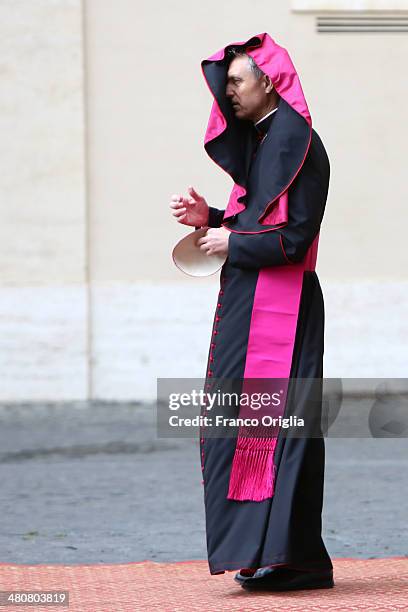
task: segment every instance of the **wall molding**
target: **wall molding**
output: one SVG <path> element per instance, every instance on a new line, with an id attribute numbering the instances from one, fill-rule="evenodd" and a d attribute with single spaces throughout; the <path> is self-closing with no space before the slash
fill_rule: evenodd
<path id="1" fill-rule="evenodd" d="M 292 11 L 297 12 L 347 11 L 350 12 L 360 12 L 364 11 L 371 12 L 376 12 L 380 11 L 389 13 L 401 11 L 408 11 L 408 0 L 292 0 Z"/>

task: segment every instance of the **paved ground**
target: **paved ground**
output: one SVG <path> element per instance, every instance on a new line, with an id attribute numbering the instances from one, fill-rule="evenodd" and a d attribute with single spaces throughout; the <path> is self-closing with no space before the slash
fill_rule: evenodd
<path id="1" fill-rule="evenodd" d="M 198 439 L 156 439 L 155 410 L 150 405 L 92 404 L 0 406 L 0 562 L 33 563 L 114 563 L 144 560 L 169 561 L 206 558 L 202 484 Z M 408 439 L 328 438 L 326 444 L 325 502 L 323 519 L 325 543 L 332 557 L 379 557 L 408 555 L 407 493 L 408 489 Z M 350 400 L 351 412 L 359 401 L 364 409 L 364 400 Z"/>

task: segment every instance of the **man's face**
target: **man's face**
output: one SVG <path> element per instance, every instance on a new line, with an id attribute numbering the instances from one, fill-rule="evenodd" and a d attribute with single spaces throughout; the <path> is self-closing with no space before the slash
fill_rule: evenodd
<path id="1" fill-rule="evenodd" d="M 268 96 L 266 90 L 268 84 L 263 76 L 258 80 L 251 69 L 247 56 L 237 56 L 230 63 L 227 75 L 226 95 L 231 101 L 235 115 L 239 119 L 243 119 L 256 121 L 268 102 Z"/>

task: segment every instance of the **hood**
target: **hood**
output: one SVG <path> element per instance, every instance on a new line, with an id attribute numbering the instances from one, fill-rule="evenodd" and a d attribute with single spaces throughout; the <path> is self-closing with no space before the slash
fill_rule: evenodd
<path id="1" fill-rule="evenodd" d="M 210 158 L 232 177 L 234 184 L 224 215 L 223 224 L 230 221 L 246 208 L 246 188 L 248 168 L 247 140 L 252 129 L 252 122 L 236 119 L 231 103 L 226 96 L 226 81 L 229 62 L 228 49 L 232 47 L 240 47 L 252 57 L 261 70 L 269 76 L 280 98 L 271 129 L 263 146 L 266 159 L 270 165 L 262 175 L 262 183 L 260 190 L 262 200 L 258 205 L 258 213 L 256 232 L 273 230 L 286 225 L 288 218 L 288 203 L 287 190 L 302 167 L 310 146 L 312 131 L 312 121 L 297 73 L 286 49 L 280 46 L 266 32 L 255 36 L 244 42 L 231 43 L 200 63 L 207 84 L 214 99 L 204 139 L 204 147 Z"/>

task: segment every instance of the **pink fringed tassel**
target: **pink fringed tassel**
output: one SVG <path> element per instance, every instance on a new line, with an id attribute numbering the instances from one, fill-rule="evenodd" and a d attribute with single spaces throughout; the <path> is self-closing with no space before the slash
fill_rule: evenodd
<path id="1" fill-rule="evenodd" d="M 277 438 L 262 439 L 252 438 L 240 438 L 233 459 L 229 485 L 229 489 L 227 499 L 242 501 L 248 500 L 257 501 L 261 501 L 273 497 L 276 475 L 276 467 L 273 462 L 274 454 L 276 446 Z M 260 442 L 264 445 L 260 447 Z"/>

